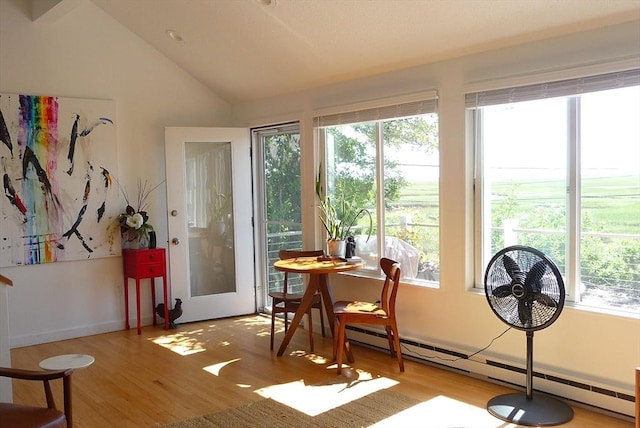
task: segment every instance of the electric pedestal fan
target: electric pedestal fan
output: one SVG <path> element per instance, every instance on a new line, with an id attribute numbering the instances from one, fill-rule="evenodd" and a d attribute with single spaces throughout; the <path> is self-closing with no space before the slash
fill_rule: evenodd
<path id="1" fill-rule="evenodd" d="M 487 403 L 487 410 L 494 416 L 505 421 L 532 426 L 546 426 L 564 423 L 573 418 L 573 410 L 566 404 L 549 396 L 533 393 L 533 337 L 534 331 L 546 328 L 558 318 L 564 306 L 565 294 L 564 282 L 556 265 L 540 251 L 526 246 L 510 246 L 499 251 L 490 261 L 487 267 L 484 280 L 486 297 L 493 312 L 504 322 L 513 328 L 525 331 L 527 340 L 526 371 L 526 394 L 514 393 L 496 396 Z"/>

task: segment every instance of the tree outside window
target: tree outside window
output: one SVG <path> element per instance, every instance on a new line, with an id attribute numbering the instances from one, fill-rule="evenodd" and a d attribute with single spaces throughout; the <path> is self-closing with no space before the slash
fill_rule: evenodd
<path id="1" fill-rule="evenodd" d="M 326 156 L 327 194 L 335 200 L 343 198 L 352 206 L 369 209 L 374 219 L 374 230 L 371 238 L 367 241 L 368 218 L 362 218 L 354 233 L 356 241 L 356 254 L 366 262 L 366 269 L 377 272 L 379 257 L 387 257 L 400 261 L 403 267 L 403 279 L 418 282 L 439 280 L 439 162 L 437 113 L 419 115 L 325 127 L 321 129 L 325 147 Z"/>

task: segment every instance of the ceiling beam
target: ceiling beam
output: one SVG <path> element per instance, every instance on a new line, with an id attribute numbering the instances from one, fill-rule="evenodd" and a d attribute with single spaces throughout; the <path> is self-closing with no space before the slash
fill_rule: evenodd
<path id="1" fill-rule="evenodd" d="M 29 0 L 29 2 L 32 22 L 45 23 L 53 23 L 68 13 L 79 5 L 82 0 Z"/>

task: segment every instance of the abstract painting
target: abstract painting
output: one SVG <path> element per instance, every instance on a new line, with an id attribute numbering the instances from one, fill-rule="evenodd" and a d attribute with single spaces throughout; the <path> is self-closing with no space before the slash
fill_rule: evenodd
<path id="1" fill-rule="evenodd" d="M 120 211 L 118 185 L 114 182 L 117 166 L 115 106 L 112 100 L 89 100 L 49 96 L 10 94 L 0 94 L 0 160 L 4 197 L 0 196 L 0 267 L 37 264 L 113 256 L 113 239 L 110 224 Z"/>

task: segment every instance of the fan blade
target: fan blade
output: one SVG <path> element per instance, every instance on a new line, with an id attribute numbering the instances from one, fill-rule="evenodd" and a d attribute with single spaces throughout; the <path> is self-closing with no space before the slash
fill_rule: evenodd
<path id="1" fill-rule="evenodd" d="M 530 290 L 534 290 L 533 285 L 537 283 L 538 285 L 546 270 L 546 262 L 542 260 L 535 263 L 529 271 L 526 276 L 525 283 L 524 282 L 525 287 Z M 535 291 L 539 291 L 540 289 L 539 285 Z"/>
<path id="2" fill-rule="evenodd" d="M 492 291 L 493 296 L 498 298 L 502 298 L 507 297 L 512 295 L 511 286 L 510 284 L 505 284 L 507 285 L 502 285 L 495 288 Z"/>
<path id="3" fill-rule="evenodd" d="M 533 296 L 533 299 L 546 306 L 551 307 L 557 307 L 557 302 L 552 298 L 546 295 L 539 292 L 535 292 Z"/>
<path id="4" fill-rule="evenodd" d="M 531 301 L 527 299 L 523 299 L 518 302 L 518 312 L 519 318 L 522 324 L 526 327 L 530 326 L 533 320 L 532 317 L 532 306 Z"/>
<path id="5" fill-rule="evenodd" d="M 503 264 L 507 272 L 512 279 L 521 279 L 524 275 L 519 266 L 511 257 L 505 254 L 502 259 Z"/>

